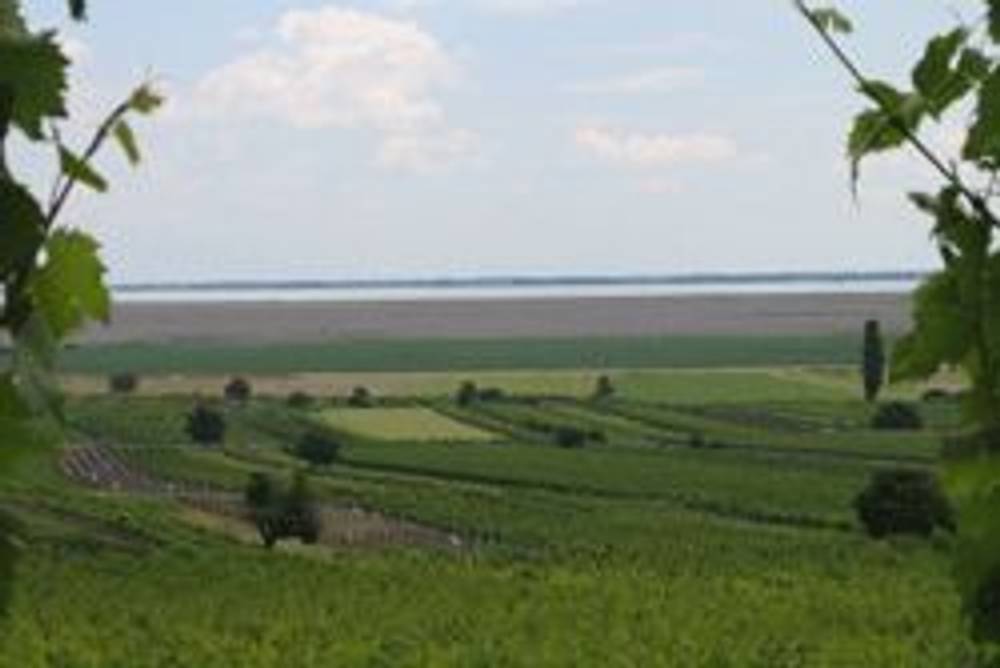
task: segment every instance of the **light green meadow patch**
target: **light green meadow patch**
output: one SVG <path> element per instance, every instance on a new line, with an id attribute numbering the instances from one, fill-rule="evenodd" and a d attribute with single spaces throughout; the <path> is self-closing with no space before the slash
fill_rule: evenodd
<path id="1" fill-rule="evenodd" d="M 498 440 L 497 436 L 481 429 L 457 421 L 426 408 L 373 408 L 371 409 L 331 409 L 322 412 L 322 419 L 333 427 L 362 437 L 388 441 L 486 442 Z"/>

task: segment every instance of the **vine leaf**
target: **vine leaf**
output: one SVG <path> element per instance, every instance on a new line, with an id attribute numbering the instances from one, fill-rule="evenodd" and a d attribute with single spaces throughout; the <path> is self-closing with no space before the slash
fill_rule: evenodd
<path id="1" fill-rule="evenodd" d="M 138 113 L 144 115 L 150 115 L 160 108 L 164 102 L 164 98 L 149 84 L 145 84 L 134 90 L 128 101 L 129 108 Z"/>
<path id="2" fill-rule="evenodd" d="M 135 135 L 131 127 L 126 121 L 122 120 L 115 124 L 113 131 L 113 135 L 129 162 L 134 166 L 138 164 L 141 160 L 141 156 Z"/>
<path id="3" fill-rule="evenodd" d="M 86 0 L 68 0 L 69 11 L 73 19 L 81 21 L 86 19 L 87 7 Z"/>
<path id="4" fill-rule="evenodd" d="M 988 8 L 988 17 L 989 31 L 992 38 L 996 41 L 1000 42 L 1000 0 L 987 0 Z"/>
<path id="5" fill-rule="evenodd" d="M 836 9 L 831 7 L 808 10 L 810 15 L 817 25 L 828 33 L 832 33 L 849 34 L 853 32 L 853 24 L 845 15 Z"/>
<path id="6" fill-rule="evenodd" d="M 8 89 L 13 96 L 12 122 L 33 140 L 44 139 L 43 122 L 46 118 L 66 117 L 65 96 L 68 59 L 64 56 L 54 38 L 54 33 L 48 32 L 36 37 L 28 36 L 0 39 L 0 87 Z"/>
<path id="7" fill-rule="evenodd" d="M 976 119 L 969 131 L 963 150 L 963 158 L 972 161 L 976 161 L 984 165 L 997 164 L 1000 160 L 1000 68 L 995 68 L 985 80 L 980 90 L 980 96 L 976 112 Z"/>
<path id="8" fill-rule="evenodd" d="M 961 51 L 970 36 L 966 28 L 958 28 L 950 32 L 936 37 L 928 43 L 922 58 L 913 70 L 912 78 L 916 91 L 924 100 L 930 113 L 937 117 L 954 102 L 962 98 L 971 90 L 978 77 L 982 76 L 981 67 L 986 59 L 977 50 Z M 985 66 L 988 70 L 988 61 Z"/>
<path id="9" fill-rule="evenodd" d="M 16 0 L 0 0 L 0 35 L 11 37 L 22 37 L 28 34 L 28 30 L 26 24 L 20 11 L 20 3 Z"/>
<path id="10" fill-rule="evenodd" d="M 0 249 L 0 276 L 6 276 L 18 267 L 31 260 L 44 237 L 44 216 L 37 202 L 24 187 L 9 180 L 0 180 L 0 235 L 3 239 Z"/>
<path id="11" fill-rule="evenodd" d="M 914 93 L 904 93 L 884 82 L 876 80 L 868 80 L 860 89 L 862 93 L 875 102 L 877 106 L 862 112 L 855 119 L 849 135 L 847 152 L 851 168 L 851 179 L 852 189 L 856 190 L 860 174 L 860 165 L 865 156 L 897 148 L 907 141 L 907 131 L 914 131 L 919 126 L 924 112 L 924 108 L 921 97 Z"/>
<path id="12" fill-rule="evenodd" d="M 35 274 L 30 287 L 38 313 L 56 340 L 62 340 L 89 320 L 108 322 L 110 315 L 111 300 L 109 291 L 104 281 L 105 268 L 98 256 L 99 244 L 90 236 L 78 230 L 60 230 L 53 233 L 45 245 L 47 261 Z"/>
<path id="13" fill-rule="evenodd" d="M 84 160 L 65 147 L 60 147 L 59 152 L 61 171 L 72 181 L 78 181 L 98 192 L 103 193 L 108 190 L 108 181 Z"/>

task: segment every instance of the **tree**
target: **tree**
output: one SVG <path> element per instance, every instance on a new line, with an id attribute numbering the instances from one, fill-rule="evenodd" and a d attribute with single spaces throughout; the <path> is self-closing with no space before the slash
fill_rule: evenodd
<path id="1" fill-rule="evenodd" d="M 187 417 L 186 432 L 194 442 L 204 445 L 219 445 L 224 441 L 226 430 L 225 418 L 221 412 L 199 401 Z"/>
<path id="2" fill-rule="evenodd" d="M 812 9 L 802 0 L 794 0 L 794 5 L 854 81 L 868 105 L 855 119 L 848 136 L 847 151 L 855 193 L 862 161 L 869 155 L 909 146 L 942 182 L 937 192 L 909 194 L 910 203 L 933 220 L 932 237 L 942 260 L 942 268 L 925 279 L 914 295 L 913 329 L 894 345 L 890 367 L 890 381 L 927 379 L 944 366 L 962 369 L 970 385 L 961 398 L 966 427 L 976 435 L 964 447 L 953 449 L 944 461 L 952 504 L 956 510 L 959 536 L 955 571 L 976 640 L 1000 642 L 1000 512 L 1000 480 L 997 475 L 1000 443 L 1000 252 L 994 243 L 1000 222 L 993 209 L 1000 166 L 1000 0 L 984 0 L 977 23 L 952 27 L 929 40 L 907 83 L 901 86 L 868 77 L 841 44 L 839 37 L 852 31 L 851 21 L 833 8 Z M 965 129 L 959 155 L 943 157 L 921 139 L 922 127 L 972 108 L 972 117 L 958 124 Z"/>
<path id="3" fill-rule="evenodd" d="M 304 544 L 313 544 L 318 541 L 322 527 L 322 522 L 319 510 L 308 486 L 308 480 L 303 472 L 297 472 L 288 491 L 279 488 L 270 476 L 264 473 L 255 473 L 251 475 L 244 497 L 250 518 L 254 523 L 265 547 L 271 549 L 280 539 L 298 537 Z"/>
<path id="4" fill-rule="evenodd" d="M 478 398 L 479 393 L 477 385 L 472 381 L 464 381 L 460 385 L 455 397 L 456 404 L 462 407 L 468 406 L 476 401 Z"/>
<path id="5" fill-rule="evenodd" d="M 298 410 L 302 410 L 310 408 L 313 405 L 314 401 L 313 397 L 308 393 L 300 391 L 295 391 L 290 394 L 287 399 L 287 405 L 291 408 Z"/>
<path id="6" fill-rule="evenodd" d="M 598 400 L 606 399 L 612 397 L 616 391 L 614 386 L 609 376 L 605 375 L 601 375 L 597 380 L 594 392 L 594 398 Z"/>
<path id="7" fill-rule="evenodd" d="M 875 402 L 883 385 L 885 375 L 885 359 L 883 343 L 878 320 L 867 320 L 864 328 L 863 349 L 862 372 L 865 399 L 869 402 Z"/>
<path id="8" fill-rule="evenodd" d="M 895 534 L 910 534 L 929 537 L 935 529 L 954 530 L 954 519 L 951 507 L 935 476 L 931 472 L 918 470 L 892 469 L 875 472 L 868 486 L 855 500 L 855 508 L 862 523 L 873 538 L 881 538 Z"/>
<path id="9" fill-rule="evenodd" d="M 355 408 L 369 408 L 373 406 L 373 400 L 371 392 L 366 387 L 358 386 L 353 389 L 347 401 L 348 405 Z"/>
<path id="10" fill-rule="evenodd" d="M 326 466 L 335 462 L 338 458 L 341 445 L 336 439 L 326 432 L 318 429 L 310 429 L 301 436 L 296 444 L 295 451 L 296 456 L 314 466 Z"/>
<path id="11" fill-rule="evenodd" d="M 139 382 L 138 376 L 134 373 L 130 372 L 119 372 L 111 375 L 108 380 L 109 384 L 109 390 L 114 394 L 131 394 L 138 388 Z"/>
<path id="12" fill-rule="evenodd" d="M 922 429 L 924 425 L 920 414 L 915 406 L 902 402 L 896 401 L 880 406 L 873 417 L 871 423 L 871 427 L 876 430 L 914 431 Z"/>
<path id="13" fill-rule="evenodd" d="M 252 388 L 249 382 L 245 378 L 237 377 L 230 380 L 224 388 L 224 396 L 227 401 L 240 404 L 245 404 L 251 398 Z"/>
<path id="14" fill-rule="evenodd" d="M 62 124 L 67 118 L 66 93 L 70 61 L 52 31 L 33 31 L 22 16 L 20 0 L 0 0 L 0 235 L 0 281 L 3 293 L 0 302 L 0 330 L 12 344 L 13 354 L 6 357 L 0 370 L 0 472 L 20 453 L 41 447 L 55 440 L 61 421 L 59 392 L 54 377 L 55 358 L 62 341 L 89 321 L 107 321 L 111 305 L 97 241 L 83 230 L 61 227 L 61 214 L 79 186 L 104 193 L 109 181 L 94 167 L 94 158 L 110 139 L 117 144 L 132 165 L 141 158 L 131 120 L 133 116 L 152 114 L 163 101 L 148 83 L 140 86 L 110 111 L 82 151 L 63 142 Z M 45 203 L 36 198 L 12 170 L 8 155 L 9 141 L 16 133 L 22 141 L 17 144 L 24 153 L 36 149 L 40 154 L 56 156 L 56 172 L 50 198 Z M 0 611 L 5 608 L 4 596 L 12 571 L 14 521 L 0 516 Z M 86 0 L 69 0 L 68 9 L 73 19 L 82 20 L 86 14 Z"/>

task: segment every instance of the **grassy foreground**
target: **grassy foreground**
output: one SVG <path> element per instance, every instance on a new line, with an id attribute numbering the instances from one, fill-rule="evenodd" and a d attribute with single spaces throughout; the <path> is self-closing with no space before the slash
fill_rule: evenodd
<path id="1" fill-rule="evenodd" d="M 0 482 L 0 503 L 29 527 L 8 620 L 0 624 L 0 666 L 606 666 L 928 666 L 975 665 L 950 573 L 950 539 L 872 541 L 858 528 L 850 503 L 875 470 L 887 466 L 932 467 L 940 442 L 957 425 L 957 405 L 916 402 L 928 426 L 920 433 L 890 434 L 869 428 L 873 408 L 856 399 L 858 379 L 848 370 L 769 366 L 753 370 L 615 371 L 616 396 L 597 401 L 582 390 L 563 394 L 548 380 L 519 385 L 515 394 L 459 406 L 451 395 L 456 378 L 488 378 L 468 371 L 448 376 L 448 391 L 377 396 L 373 408 L 350 408 L 337 392 L 316 392 L 311 407 L 290 408 L 281 396 L 259 396 L 243 406 L 213 401 L 230 426 L 222 449 L 191 444 L 184 427 L 192 395 L 73 396 L 65 406 L 72 438 L 66 448 L 24 460 L 16 477 Z M 290 452 L 299 434 L 316 427 L 329 429 L 343 443 L 338 463 L 310 471 L 314 491 L 327 506 L 361 508 L 397 528 L 372 540 L 353 521 L 356 511 L 336 515 L 317 547 L 284 544 L 272 554 L 257 546 L 251 526 L 210 507 L 197 509 L 164 490 L 201 489 L 212 495 L 241 492 L 251 471 L 267 471 L 282 479 L 302 465 Z M 162 484 L 144 491 L 68 480 L 59 468 L 77 445 L 98 445 L 128 468 Z M 569 427 L 585 435 L 582 447 L 560 447 L 557 435 Z M 568 370 L 578 388 L 593 383 L 594 373 Z M 425 538 L 403 542 L 401 527 Z"/>

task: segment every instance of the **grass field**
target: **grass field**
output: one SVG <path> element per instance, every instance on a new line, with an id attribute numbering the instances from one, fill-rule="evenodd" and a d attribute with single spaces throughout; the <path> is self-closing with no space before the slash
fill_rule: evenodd
<path id="1" fill-rule="evenodd" d="M 268 374 L 330 372 L 511 370 L 572 369 L 686 367 L 690 368 L 762 366 L 808 364 L 855 364 L 859 342 L 851 336 L 715 336 L 705 337 L 675 336 L 669 337 L 517 339 L 459 339 L 356 341 L 345 340 L 319 345 L 227 346 L 171 343 L 162 345 L 132 344 L 75 347 L 61 358 L 61 368 L 67 372 L 104 374 L 128 369 L 141 374 L 198 373 Z"/>
<path id="2" fill-rule="evenodd" d="M 319 416 L 321 420 L 335 428 L 361 437 L 387 441 L 485 442 L 496 440 L 496 436 L 480 429 L 454 421 L 447 417 L 425 408 L 380 408 L 358 409 L 338 408 L 323 411 Z"/>
<path id="3" fill-rule="evenodd" d="M 99 377 L 89 379 L 97 393 L 80 392 L 65 405 L 70 442 L 108 447 L 131 470 L 180 489 L 203 489 L 238 499 L 251 472 L 268 472 L 282 480 L 303 467 L 289 447 L 304 430 L 329 425 L 343 444 L 337 463 L 309 470 L 312 489 L 322 502 L 452 538 L 441 545 L 392 542 L 286 546 L 271 554 L 253 544 L 253 527 L 237 517 L 189 507 L 172 496 L 87 488 L 61 476 L 58 451 L 25 459 L 16 475 L 0 481 L 0 504 L 28 528 L 8 621 L 0 622 L 0 666 L 215 666 L 580 665 L 941 667 L 976 665 L 950 572 L 951 538 L 870 540 L 858 526 L 851 503 L 875 470 L 888 466 L 933 467 L 941 441 L 958 427 L 955 402 L 914 402 L 929 426 L 917 433 L 879 433 L 868 426 L 875 408 L 859 400 L 857 372 L 847 367 L 781 366 L 768 356 L 740 367 L 618 369 L 610 373 L 617 393 L 599 401 L 591 397 L 597 368 L 408 371 L 401 369 L 293 375 L 285 358 L 278 374 L 251 375 L 256 397 L 244 406 L 214 401 L 230 427 L 220 448 L 192 445 L 183 427 L 196 393 L 217 396 L 226 374 L 143 378 L 144 391 L 134 396 L 108 396 Z M 466 378 L 508 395 L 458 406 L 453 391 Z M 357 384 L 376 390 L 373 408 L 347 409 L 340 397 Z M 299 388 L 318 397 L 312 409 L 289 409 L 283 397 Z M 555 436 L 562 427 L 587 433 L 583 448 L 562 448 Z M 902 388 L 888 396 L 916 398 L 920 388 Z"/>

